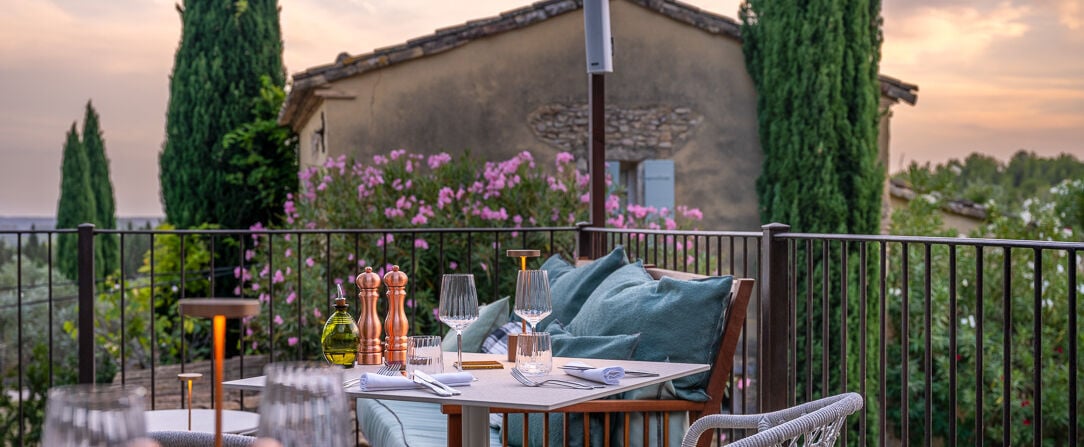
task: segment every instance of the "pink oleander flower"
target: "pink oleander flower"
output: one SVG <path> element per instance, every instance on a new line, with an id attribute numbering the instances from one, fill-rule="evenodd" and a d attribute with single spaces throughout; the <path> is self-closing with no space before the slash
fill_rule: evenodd
<path id="1" fill-rule="evenodd" d="M 251 350 L 255 351 L 258 347 L 258 343 L 256 341 L 252 341 L 251 344 Z"/>
<path id="2" fill-rule="evenodd" d="M 310 257 L 305 260 L 305 264 L 309 267 L 313 267 L 315 264 L 314 258 Z"/>
<path id="3" fill-rule="evenodd" d="M 300 340 L 296 337 L 289 337 L 287 340 L 288 346 L 295 346 L 299 341 Z"/>
<path id="4" fill-rule="evenodd" d="M 253 291 L 257 291 L 260 290 L 260 284 L 255 282 L 253 284 L 252 282 L 251 288 Z"/>
<path id="5" fill-rule="evenodd" d="M 449 270 L 453 270 L 454 271 L 458 266 L 458 265 L 455 261 L 451 261 L 450 263 L 449 261 Z"/>
<path id="6" fill-rule="evenodd" d="M 671 218 L 666 218 L 665 222 L 665 226 L 667 230 L 673 230 L 677 228 L 677 223 Z"/>
<path id="7" fill-rule="evenodd" d="M 405 149 L 395 149 L 397 150 L 393 150 L 390 154 L 390 159 L 392 160 L 396 160 L 403 156 L 403 155 L 407 153 Z"/>
<path id="8" fill-rule="evenodd" d="M 555 159 L 558 166 L 571 163 L 574 161 L 574 156 L 569 152 L 561 152 L 556 155 Z"/>
<path id="9" fill-rule="evenodd" d="M 590 193 L 584 193 L 584 194 L 580 196 L 580 202 L 583 203 L 589 203 L 590 201 Z"/>
<path id="10" fill-rule="evenodd" d="M 236 296 L 240 296 L 241 294 L 241 290 L 240 286 L 233 288 L 233 294 Z"/>
<path id="11" fill-rule="evenodd" d="M 444 209 L 444 207 L 452 203 L 453 199 L 455 198 L 455 194 L 453 190 L 446 186 L 440 189 L 438 193 L 437 204 L 437 209 Z"/>
<path id="12" fill-rule="evenodd" d="M 419 238 L 414 240 L 414 247 L 417 248 L 425 250 L 429 249 L 429 245 L 425 239 Z"/>
<path id="13" fill-rule="evenodd" d="M 441 153 L 432 155 L 428 158 L 427 162 L 428 166 L 431 170 L 436 170 L 445 164 L 449 163 L 452 159 L 450 155 L 446 153 Z"/>
<path id="14" fill-rule="evenodd" d="M 266 264 L 265 264 L 259 274 L 260 277 L 267 277 L 270 273 L 270 266 Z"/>
<path id="15" fill-rule="evenodd" d="M 313 314 L 316 319 L 322 318 L 322 314 L 319 309 L 320 308 L 314 307 L 313 310 Z"/>
<path id="16" fill-rule="evenodd" d="M 284 324 L 284 322 L 283 318 L 279 315 L 275 315 L 273 321 L 275 325 L 280 325 Z"/>
<path id="17" fill-rule="evenodd" d="M 260 293 L 262 294 L 259 294 L 258 299 L 261 303 L 265 303 L 269 301 L 270 298 L 268 294 L 264 293 Z"/>
<path id="18" fill-rule="evenodd" d="M 287 304 L 291 304 L 296 300 L 297 296 L 296 292 L 292 291 L 287 295 L 285 301 Z"/>
<path id="19" fill-rule="evenodd" d="M 293 252 L 292 253 L 292 249 L 288 248 L 284 251 L 284 257 L 291 257 Z"/>

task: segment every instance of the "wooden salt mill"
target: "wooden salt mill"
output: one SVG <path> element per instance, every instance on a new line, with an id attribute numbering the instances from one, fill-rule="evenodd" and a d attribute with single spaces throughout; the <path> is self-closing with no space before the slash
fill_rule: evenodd
<path id="1" fill-rule="evenodd" d="M 407 334 L 409 329 L 409 323 L 404 306 L 406 295 L 405 287 L 408 281 L 407 275 L 399 270 L 399 266 L 393 265 L 391 271 L 384 275 L 384 282 L 387 289 L 388 313 L 385 319 L 386 341 L 386 347 L 385 358 L 387 362 L 399 362 L 405 365 L 408 340 Z"/>
<path id="2" fill-rule="evenodd" d="M 371 267 L 366 267 L 364 272 L 358 275 L 355 282 L 360 290 L 358 296 L 360 300 L 359 314 L 357 322 L 359 333 L 359 341 L 357 357 L 357 363 L 363 365 L 381 364 L 383 359 L 383 349 L 381 341 L 382 324 L 377 311 L 377 302 L 379 298 L 379 288 L 381 284 L 381 279 L 379 275 L 373 272 Z"/>

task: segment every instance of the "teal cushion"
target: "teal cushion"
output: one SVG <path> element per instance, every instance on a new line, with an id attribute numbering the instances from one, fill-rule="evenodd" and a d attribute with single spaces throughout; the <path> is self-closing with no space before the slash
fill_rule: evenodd
<path id="1" fill-rule="evenodd" d="M 626 360 L 630 359 L 637 347 L 639 340 L 639 334 L 619 334 L 607 336 L 575 336 L 564 330 L 560 324 L 551 324 L 546 330 L 552 334 L 553 356 Z M 508 420 L 508 440 L 510 446 L 522 446 L 523 414 L 510 414 Z M 543 437 L 543 414 L 530 414 L 529 419 L 529 446 L 541 446 Z M 569 414 L 570 433 L 569 446 L 584 446 L 582 414 Z M 558 413 L 550 414 L 549 434 L 551 446 L 563 446 L 563 415 Z M 591 446 L 601 446 L 604 439 L 604 427 L 601 420 L 591 420 Z M 561 371 L 554 371 L 551 375 L 562 376 Z"/>
<path id="2" fill-rule="evenodd" d="M 540 268 L 546 270 L 550 283 L 551 299 L 553 310 L 550 316 L 543 320 L 537 325 L 537 329 L 541 331 L 546 329 L 555 320 L 567 324 L 575 317 L 584 303 L 603 280 L 615 271 L 628 263 L 627 256 L 623 247 L 618 246 L 607 255 L 595 260 L 584 266 L 576 267 L 565 261 L 558 255 L 551 256 Z"/>
<path id="3" fill-rule="evenodd" d="M 689 363 L 712 363 L 720 342 L 733 278 L 729 276 L 711 277 L 693 280 L 679 280 L 664 277 L 655 282 L 639 262 L 622 267 L 608 277 L 592 294 L 577 315 L 565 328 L 576 336 L 594 335 L 640 334 L 640 341 L 633 355 L 632 360 Z M 706 389 L 709 371 L 673 380 L 677 398 L 695 401 L 705 401 L 709 399 Z"/>
<path id="4" fill-rule="evenodd" d="M 447 416 L 441 412 L 440 405 L 435 403 L 359 398 L 357 404 L 358 428 L 371 446 L 445 447 L 447 443 Z M 498 431 L 490 430 L 490 445 L 501 445 Z"/>
<path id="5" fill-rule="evenodd" d="M 479 307 L 479 318 L 468 326 L 463 332 L 463 352 L 481 352 L 481 348 L 485 339 L 489 334 L 509 321 L 509 297 L 505 297 L 491 303 Z M 441 345 L 444 352 L 456 352 L 456 333 L 450 330 L 444 336 Z"/>

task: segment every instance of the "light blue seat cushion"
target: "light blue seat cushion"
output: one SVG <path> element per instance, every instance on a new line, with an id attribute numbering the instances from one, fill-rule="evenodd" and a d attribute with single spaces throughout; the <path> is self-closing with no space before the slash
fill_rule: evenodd
<path id="1" fill-rule="evenodd" d="M 480 352 L 484 340 L 489 334 L 509 321 L 510 309 L 508 296 L 479 307 L 479 318 L 472 323 L 462 333 L 463 347 L 463 352 L 470 352 L 475 353 Z M 454 331 L 449 330 L 444 336 L 441 343 L 442 351 L 447 352 L 456 352 L 456 335 Z"/>
<path id="2" fill-rule="evenodd" d="M 359 398 L 357 402 L 357 414 L 359 429 L 373 447 L 447 447 L 447 415 L 441 413 L 440 404 L 418 402 Z M 499 434 L 496 430 L 490 430 L 490 445 L 501 446 Z"/>
<path id="3" fill-rule="evenodd" d="M 640 340 L 631 360 L 711 364 L 721 341 L 726 309 L 733 280 L 731 276 L 710 277 L 692 280 L 680 280 L 664 277 L 656 281 L 645 271 L 640 261 L 620 268 L 604 280 L 586 301 L 577 316 L 564 327 L 569 333 L 579 336 L 602 336 L 624 334 L 640 334 Z M 709 373 L 705 372 L 673 380 L 675 394 L 680 399 L 702 402 L 709 399 L 706 389 Z"/>
<path id="4" fill-rule="evenodd" d="M 550 316 L 540 322 L 537 326 L 538 331 L 543 331 L 555 320 L 567 325 L 576 315 L 584 303 L 605 278 L 621 267 L 628 264 L 627 254 L 622 246 L 618 246 L 608 254 L 585 265 L 577 267 L 564 260 L 558 255 L 552 256 L 543 263 L 541 269 L 546 271 L 550 281 L 551 299 L 553 311 Z"/>

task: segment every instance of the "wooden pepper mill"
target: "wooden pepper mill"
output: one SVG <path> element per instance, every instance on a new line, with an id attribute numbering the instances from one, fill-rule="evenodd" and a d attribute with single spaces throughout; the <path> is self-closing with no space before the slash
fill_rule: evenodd
<path id="1" fill-rule="evenodd" d="M 408 340 L 407 334 L 409 329 L 409 323 L 404 306 L 406 295 L 405 287 L 408 281 L 407 275 L 399 270 L 399 266 L 393 265 L 391 271 L 384 275 L 384 282 L 387 289 L 388 313 L 385 319 L 386 341 L 385 359 L 389 362 L 399 362 L 405 365 Z"/>
<path id="2" fill-rule="evenodd" d="M 358 295 L 360 303 L 357 325 L 359 332 L 359 341 L 357 359 L 358 364 L 366 365 L 381 364 L 383 360 L 383 349 L 381 341 L 382 324 L 377 311 L 377 302 L 379 298 L 379 288 L 381 284 L 381 279 L 379 275 L 373 272 L 371 267 L 366 267 L 364 272 L 358 275 L 355 282 L 360 291 Z"/>

